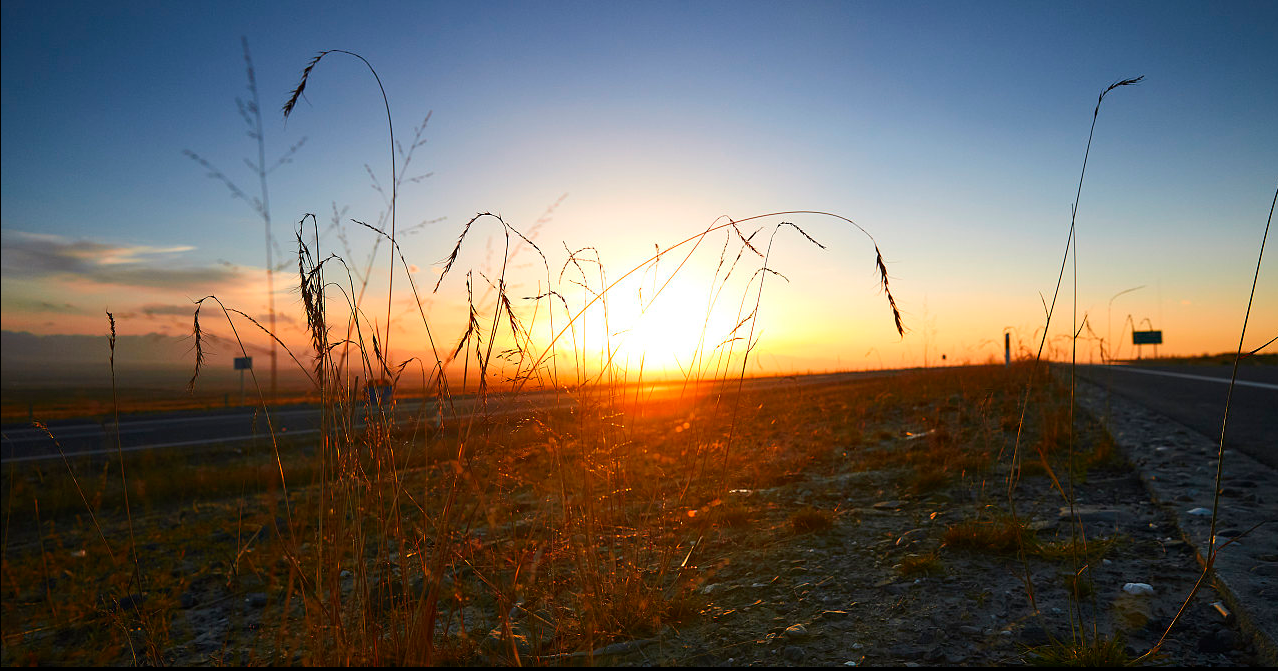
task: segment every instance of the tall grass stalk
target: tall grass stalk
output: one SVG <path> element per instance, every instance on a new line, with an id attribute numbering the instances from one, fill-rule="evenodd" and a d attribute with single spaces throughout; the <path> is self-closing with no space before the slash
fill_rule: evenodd
<path id="1" fill-rule="evenodd" d="M 111 378 L 113 411 L 114 437 L 120 471 L 124 505 L 128 524 L 130 545 L 129 553 L 132 557 L 136 587 L 139 594 L 145 592 L 145 587 L 138 557 L 130 502 L 128 492 L 127 478 L 121 440 L 120 431 L 117 390 L 114 360 L 117 335 L 115 317 L 107 310 L 110 329 L 109 342 L 109 362 Z"/>
<path id="2" fill-rule="evenodd" d="M 1210 546 L 1200 577 L 1155 645 L 1141 659 L 1145 659 L 1157 653 L 1206 580 L 1210 575 L 1219 552 L 1236 539 L 1231 539 L 1217 548 L 1216 530 L 1219 514 L 1225 443 L 1227 434 L 1230 405 L 1236 383 L 1239 364 L 1244 357 L 1243 350 L 1246 332 L 1263 257 L 1264 250 L 1275 207 L 1278 203 L 1278 189 L 1276 189 L 1261 241 L 1252 285 L 1240 333 L 1239 344 L 1233 361 L 1230 383 L 1227 393 L 1216 460 L 1216 469 L 1214 484 L 1212 513 L 1208 538 Z M 1254 526 L 1248 533 L 1253 529 L 1272 520 L 1265 520 Z"/>
<path id="3" fill-rule="evenodd" d="M 1008 505 L 1014 519 L 1019 519 L 1015 497 L 1016 486 L 1018 482 L 1021 458 L 1020 450 L 1034 376 L 1041 362 L 1066 267 L 1070 259 L 1074 258 L 1074 324 L 1071 330 L 1071 348 L 1077 337 L 1077 287 L 1076 222 L 1081 193 L 1100 107 L 1107 95 L 1118 88 L 1137 84 L 1143 80 L 1143 76 L 1116 81 L 1099 94 L 1094 111 L 1077 187 L 1075 200 L 1071 207 L 1071 220 L 1061 267 L 1050 305 L 1044 299 L 1045 321 L 1037 352 L 1027 380 L 1020 421 L 1013 446 L 1011 469 L 1008 476 L 1007 491 Z M 1070 376 L 1069 446 L 1070 488 L 1067 498 L 1070 511 L 1072 541 L 1082 532 L 1081 523 L 1077 518 L 1073 493 L 1074 418 L 1075 408 L 1074 400 L 1076 353 L 1072 348 Z M 1083 634 L 1082 609 L 1078 599 L 1072 599 L 1070 621 L 1072 635 L 1077 645 L 1086 645 L 1086 638 Z M 1017 553 L 1022 564 L 1023 578 L 1031 605 L 1035 613 L 1039 613 L 1026 552 L 1023 548 Z M 1073 559 L 1077 573 L 1077 557 Z"/>
<path id="4" fill-rule="evenodd" d="M 304 91 L 313 68 L 329 53 L 342 53 L 358 59 L 363 62 L 375 79 L 381 92 L 387 119 L 390 155 L 392 196 L 390 202 L 391 229 L 389 236 L 393 247 L 396 239 L 396 213 L 398 186 L 395 164 L 395 145 L 392 115 L 385 89 L 380 78 L 375 69 L 364 57 L 354 52 L 339 49 L 320 51 L 304 69 L 299 83 L 282 108 L 284 119 L 288 118 Z M 393 288 L 394 268 L 394 258 L 393 253 L 389 261 L 388 274 L 387 321 L 383 347 L 387 361 L 390 361 L 390 341 Z M 391 371 L 386 366 L 383 372 L 389 376 Z"/>

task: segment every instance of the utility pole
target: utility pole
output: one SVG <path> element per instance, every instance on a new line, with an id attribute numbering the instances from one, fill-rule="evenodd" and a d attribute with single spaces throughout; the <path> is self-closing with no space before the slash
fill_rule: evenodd
<path id="1" fill-rule="evenodd" d="M 255 72 L 249 49 L 247 39 L 241 37 L 250 100 L 236 99 L 240 114 L 247 127 L 247 135 L 256 142 L 258 156 L 256 162 L 247 157 L 243 160 L 255 172 L 259 182 L 260 196 L 250 196 L 225 174 L 199 155 L 190 150 L 184 150 L 184 154 L 208 170 L 208 176 L 220 181 L 229 188 L 233 197 L 244 200 L 258 215 L 264 224 L 266 255 L 266 274 L 269 332 L 278 338 L 274 294 L 274 265 L 273 252 L 274 242 L 271 230 L 271 219 L 268 184 L 268 176 L 274 169 L 291 161 L 292 157 L 305 142 L 304 137 L 291 147 L 271 165 L 266 165 L 265 139 Z M 277 392 L 277 343 L 273 337 L 270 343 L 270 377 L 269 386 L 271 399 L 275 399 Z"/>

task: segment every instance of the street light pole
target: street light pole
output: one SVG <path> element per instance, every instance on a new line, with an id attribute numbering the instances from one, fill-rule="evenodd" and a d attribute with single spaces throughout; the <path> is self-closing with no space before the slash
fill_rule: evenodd
<path id="1" fill-rule="evenodd" d="M 1109 299 L 1107 311 L 1107 328 L 1106 345 L 1112 349 L 1112 304 L 1115 299 L 1121 295 L 1135 291 L 1145 287 L 1147 285 L 1141 285 L 1136 287 L 1130 288 L 1119 292 Z M 1112 351 L 1106 353 L 1105 362 L 1107 365 L 1112 359 Z"/>

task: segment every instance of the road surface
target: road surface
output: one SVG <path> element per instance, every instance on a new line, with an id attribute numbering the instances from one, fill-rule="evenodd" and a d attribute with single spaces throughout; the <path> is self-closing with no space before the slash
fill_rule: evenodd
<path id="1" fill-rule="evenodd" d="M 1200 365 L 1121 365 L 1117 366 L 1078 366 L 1078 376 L 1137 402 L 1154 411 L 1178 422 L 1218 443 L 1220 439 L 1232 366 Z M 1246 453 L 1270 467 L 1278 469 L 1278 366 L 1240 366 L 1229 409 L 1225 446 Z"/>
<path id="2" fill-rule="evenodd" d="M 196 410 L 120 417 L 118 449 L 127 452 L 162 449 L 194 449 L 223 445 L 247 444 L 266 439 L 272 433 L 283 441 L 319 434 L 322 410 L 314 404 L 270 407 L 269 418 L 257 408 L 248 407 L 211 411 Z M 117 453 L 114 422 L 108 419 L 77 419 L 48 422 L 48 433 L 27 423 L 4 424 L 0 444 L 0 464 L 75 457 L 112 455 Z M 456 396 L 442 414 L 445 421 L 466 421 L 472 419 L 529 415 L 538 411 L 572 408 L 570 395 L 546 390 L 513 394 L 491 393 L 482 408 L 474 395 Z M 812 386 L 896 374 L 896 370 L 751 379 L 745 381 L 746 390 L 760 390 L 788 385 Z M 394 411 L 397 427 L 411 426 L 418 418 L 428 421 L 437 416 L 433 399 L 424 410 L 420 398 L 396 402 Z M 653 400 L 689 393 L 682 382 L 645 384 L 637 391 L 644 399 Z M 693 395 L 701 393 L 718 382 L 693 383 Z M 356 429 L 364 426 L 365 405 L 357 410 Z M 735 391 L 737 382 L 731 381 L 727 388 Z M 623 393 L 634 394 L 634 386 Z"/>
<path id="3" fill-rule="evenodd" d="M 1138 402 L 1185 425 L 1218 442 L 1231 366 L 1078 366 L 1078 375 Z M 198 449 L 211 446 L 243 444 L 265 439 L 269 434 L 264 416 L 255 407 L 213 411 L 188 411 L 120 418 L 120 450 L 129 451 L 164 449 Z M 1231 404 L 1226 446 L 1246 452 L 1263 463 L 1278 469 L 1278 367 L 1268 366 L 1242 366 Z M 110 420 L 81 419 L 50 422 L 49 429 L 54 438 L 27 423 L 3 426 L 0 460 L 4 464 L 79 456 L 107 455 L 116 453 L 114 425 Z M 473 418 L 527 414 L 556 407 L 571 408 L 567 395 L 550 392 L 525 392 L 516 397 L 492 394 L 485 409 L 480 409 L 473 395 L 456 397 L 444 416 L 447 421 L 463 421 Z M 269 424 L 279 438 L 292 439 L 319 434 L 320 408 L 310 405 L 271 407 Z M 789 385 L 809 387 L 898 374 L 908 371 L 873 371 L 867 372 L 751 379 L 744 382 L 747 390 L 760 390 Z M 412 399 L 396 404 L 396 424 L 405 427 L 415 418 L 433 416 L 433 406 L 423 411 L 420 400 Z M 681 382 L 645 385 L 640 393 L 651 400 L 686 393 Z"/>

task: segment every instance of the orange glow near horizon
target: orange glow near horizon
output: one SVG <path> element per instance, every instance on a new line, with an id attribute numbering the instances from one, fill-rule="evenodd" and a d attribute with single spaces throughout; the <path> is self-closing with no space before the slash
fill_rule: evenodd
<path id="1" fill-rule="evenodd" d="M 529 338 L 523 358 L 499 356 L 514 345 L 506 321 L 493 328 L 494 294 L 476 295 L 484 341 L 495 334 L 489 384 L 499 385 L 514 374 L 525 375 L 535 359 L 562 384 L 592 382 L 605 370 L 626 379 L 704 378 L 740 372 L 748 336 L 756 341 L 744 370 L 748 376 L 1002 362 L 1002 329 L 1011 328 L 1014 358 L 1034 357 L 1042 334 L 1042 309 L 1035 297 L 976 292 L 966 286 L 921 286 L 918 269 L 887 262 L 908 333 L 900 338 L 892 327 L 890 311 L 871 271 L 873 258 L 859 248 L 822 250 L 804 243 L 777 248 L 768 264 L 787 279 L 768 273 L 756 321 L 751 320 L 763 260 L 745 250 L 726 283 L 723 277 L 738 250 L 739 238 L 724 229 L 700 244 L 668 249 L 655 264 L 645 246 L 604 236 L 597 242 L 600 256 L 576 268 L 551 254 L 547 267 L 528 262 L 533 253 L 512 257 L 507 291 Z M 1134 358 L 1131 324 L 1165 331 L 1160 356 L 1193 356 L 1234 350 L 1246 296 L 1215 299 L 1216 294 L 1196 287 L 1189 293 L 1169 285 L 1161 294 L 1156 287 L 1124 297 L 1107 320 L 1108 287 L 1083 288 L 1078 320 L 1088 317 L 1073 354 L 1068 333 L 1073 322 L 1068 295 L 1063 293 L 1042 356 L 1056 361 L 1102 362 L 1101 338 L 1114 358 Z M 190 338 L 194 306 L 188 293 L 164 286 L 121 286 L 120 274 L 95 276 L 62 273 L 43 278 L 6 278 L 3 329 L 41 334 L 106 335 L 106 314 L 71 305 L 74 299 L 105 302 L 116 318 L 119 335 L 163 335 Z M 447 360 L 465 329 L 464 265 L 460 264 L 438 294 L 422 293 L 437 355 Z M 391 365 L 419 357 L 404 374 L 416 378 L 435 361 L 413 297 L 396 278 Z M 238 354 L 237 334 L 249 355 L 266 357 L 272 341 L 256 326 L 235 314 L 236 334 L 214 302 L 201 311 L 202 326 L 222 358 Z M 268 325 L 263 270 L 245 265 L 199 293 L 216 293 L 230 309 L 242 310 Z M 276 333 L 306 367 L 313 358 L 297 293 L 289 288 L 290 274 L 276 273 Z M 361 307 L 364 335 L 385 329 L 385 278 L 374 276 Z M 1278 330 L 1278 315 L 1258 307 L 1252 314 L 1244 349 L 1260 347 Z M 348 303 L 335 284 L 329 287 L 331 339 L 345 338 Z M 469 361 L 469 385 L 475 385 L 474 345 L 447 366 L 450 381 L 459 383 Z M 1273 304 L 1273 289 L 1262 280 L 1258 288 L 1257 305 Z M 524 297 L 542 294 L 548 278 L 560 297 L 531 301 Z M 461 259 L 489 277 L 491 259 Z M 278 354 L 281 375 L 297 367 L 285 352 Z M 568 322 L 618 277 L 602 299 Z M 838 236 L 809 226 L 824 243 Z M 484 239 L 467 241 L 467 250 L 483 248 Z M 541 356 L 557 334 L 554 356 Z M 1155 348 L 1146 346 L 1141 356 L 1154 356 Z M 134 260 L 109 266 L 143 265 Z"/>

